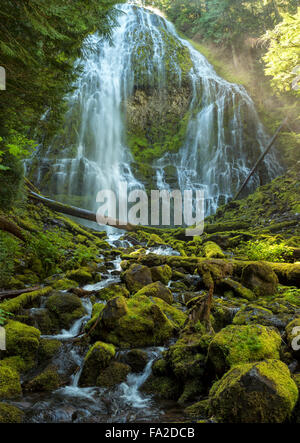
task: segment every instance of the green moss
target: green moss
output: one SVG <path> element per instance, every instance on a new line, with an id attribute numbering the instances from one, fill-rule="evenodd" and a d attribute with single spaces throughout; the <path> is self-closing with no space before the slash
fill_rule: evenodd
<path id="1" fill-rule="evenodd" d="M 13 357 L 9 357 L 2 359 L 4 360 L 0 360 L 0 367 L 4 367 L 4 366 L 8 367 L 12 369 L 18 373 L 21 373 L 27 370 L 27 365 L 25 361 L 19 356 L 11 356 Z"/>
<path id="2" fill-rule="evenodd" d="M 184 412 L 187 415 L 190 417 L 196 418 L 197 417 L 206 417 L 208 412 L 209 404 L 209 400 L 207 399 L 196 403 L 186 408 Z"/>
<path id="3" fill-rule="evenodd" d="M 18 372 L 7 366 L 0 366 L 0 399 L 9 399 L 21 397 L 22 393 L 20 382 L 20 378 Z"/>
<path id="4" fill-rule="evenodd" d="M 79 297 L 73 294 L 65 293 L 61 292 L 57 292 L 48 298 L 46 304 L 47 309 L 49 310 L 52 322 L 60 328 L 66 329 L 70 328 L 73 322 L 84 315 L 85 311 L 82 305 L 81 301 Z"/>
<path id="5" fill-rule="evenodd" d="M 30 307 L 38 301 L 41 297 L 46 296 L 51 292 L 52 288 L 50 287 L 45 287 L 45 288 L 28 293 L 25 293 L 17 297 L 10 300 L 8 300 L 0 304 L 1 309 L 12 313 L 16 313 L 20 311 L 21 309 Z"/>
<path id="6" fill-rule="evenodd" d="M 107 368 L 103 369 L 98 377 L 96 382 L 97 386 L 105 387 L 107 388 L 111 388 L 125 381 L 131 369 L 127 364 L 122 363 L 113 361 Z"/>
<path id="7" fill-rule="evenodd" d="M 224 258 L 225 256 L 221 248 L 215 243 L 211 241 L 209 241 L 205 243 L 203 247 L 204 255 L 206 257 L 209 259 L 214 258 Z"/>
<path id="8" fill-rule="evenodd" d="M 92 281 L 93 280 L 93 276 L 92 275 L 88 270 L 89 269 L 79 268 L 81 269 L 72 270 L 67 272 L 66 275 L 67 279 L 73 280 L 81 284 L 85 284 Z"/>
<path id="9" fill-rule="evenodd" d="M 139 296 L 155 297 L 163 300 L 167 303 L 171 305 L 173 302 L 173 297 L 172 293 L 169 288 L 163 285 L 160 281 L 156 281 L 156 282 L 150 284 L 144 287 L 139 291 L 138 291 L 136 295 Z"/>
<path id="10" fill-rule="evenodd" d="M 21 410 L 16 407 L 9 404 L 3 403 L 1 401 L 0 406 L 0 423 L 21 423 L 23 420 L 24 414 Z"/>
<path id="11" fill-rule="evenodd" d="M 97 299 L 105 301 L 107 301 L 114 297 L 121 296 L 128 298 L 130 295 L 129 291 L 126 289 L 125 285 L 117 284 L 111 284 L 97 292 L 96 297 L 97 295 Z"/>
<path id="12" fill-rule="evenodd" d="M 43 362 L 52 359 L 54 355 L 58 352 L 62 345 L 62 344 L 59 340 L 45 339 L 41 338 L 38 350 L 38 359 Z"/>
<path id="13" fill-rule="evenodd" d="M 105 369 L 109 364 L 112 359 L 115 355 L 116 351 L 113 345 L 98 341 L 91 347 L 85 357 L 84 362 L 82 373 L 79 382 L 80 386 L 95 386 L 96 382 L 101 370 Z"/>
<path id="14" fill-rule="evenodd" d="M 223 376 L 221 380 L 214 384 L 210 392 L 210 412 L 222 421 L 226 422 L 259 423 L 282 423 L 290 416 L 296 404 L 298 397 L 298 389 L 291 377 L 288 367 L 283 363 L 277 360 L 267 360 L 260 362 L 241 365 L 236 366 Z"/>
<path id="15" fill-rule="evenodd" d="M 78 287 L 78 282 L 64 278 L 58 280 L 52 284 L 53 289 L 62 291 L 67 290 Z"/>
<path id="16" fill-rule="evenodd" d="M 155 397 L 159 399 L 172 400 L 177 400 L 180 394 L 180 386 L 178 385 L 178 381 L 172 378 L 165 376 L 159 376 L 151 375 L 142 386 L 141 390 L 147 394 L 151 394 L 155 396 Z"/>
<path id="17" fill-rule="evenodd" d="M 32 392 L 50 392 L 56 390 L 60 385 L 60 378 L 58 374 L 57 369 L 53 366 L 49 366 L 43 371 L 38 375 L 28 382 L 25 387 L 26 390 Z"/>
<path id="18" fill-rule="evenodd" d="M 278 283 L 278 279 L 276 275 L 272 269 L 267 263 L 261 262 L 251 263 L 245 266 L 243 270 L 241 280 L 242 284 L 250 289 L 258 296 L 264 296 L 273 295 L 277 291 Z"/>
<path id="19" fill-rule="evenodd" d="M 222 374 L 231 367 L 238 364 L 262 360 L 268 358 L 279 359 L 279 351 L 281 343 L 281 337 L 274 329 L 259 325 L 244 325 L 240 326 L 234 325 L 229 325 L 216 334 L 209 346 L 208 354 L 208 358 L 214 369 L 217 374 Z"/>
<path id="20" fill-rule="evenodd" d="M 169 282 L 172 276 L 172 269 L 167 264 L 165 265 L 152 267 L 150 270 L 151 270 L 152 279 L 154 282 L 159 281 L 164 284 L 167 285 Z"/>
<path id="21" fill-rule="evenodd" d="M 148 267 L 137 264 L 132 264 L 124 273 L 122 277 L 124 280 L 128 289 L 132 293 L 136 293 L 145 286 L 152 283 L 152 279 L 150 270 Z"/>
<path id="22" fill-rule="evenodd" d="M 37 329 L 16 321 L 9 321 L 5 327 L 6 333 L 6 356 L 19 356 L 25 360 L 28 369 L 33 366 L 36 358 L 37 352 L 39 345 L 40 331 Z"/>

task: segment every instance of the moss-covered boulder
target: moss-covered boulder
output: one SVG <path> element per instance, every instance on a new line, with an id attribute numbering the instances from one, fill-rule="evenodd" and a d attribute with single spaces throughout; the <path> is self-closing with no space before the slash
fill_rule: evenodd
<path id="1" fill-rule="evenodd" d="M 114 357 L 116 352 L 115 347 L 111 344 L 104 343 L 99 341 L 94 344 L 89 350 L 86 356 L 85 356 L 83 368 L 79 381 L 79 386 L 92 386 L 96 385 L 98 377 L 102 370 L 106 368 Z"/>
<path id="2" fill-rule="evenodd" d="M 25 385 L 24 389 L 29 392 L 50 392 L 56 390 L 60 385 L 60 377 L 58 371 L 56 367 L 52 365 L 50 365 L 28 382 Z"/>
<path id="3" fill-rule="evenodd" d="M 278 285 L 278 280 L 277 276 L 270 266 L 266 263 L 262 262 L 257 262 L 255 263 L 251 263 L 245 266 L 242 273 L 241 282 L 243 285 L 250 289 L 258 296 L 268 296 L 273 295 L 276 293 Z"/>
<path id="4" fill-rule="evenodd" d="M 135 295 L 129 299 L 122 298 L 122 316 L 117 314 L 118 318 L 113 318 L 111 316 L 108 324 L 107 320 L 111 311 L 108 305 L 116 299 L 112 299 L 102 311 L 101 318 L 94 330 L 90 333 L 93 339 L 102 340 L 120 347 L 127 348 L 132 348 L 159 345 L 163 344 L 173 336 L 178 327 L 184 323 L 186 317 L 184 313 L 160 299 L 154 297 L 153 299 L 143 295 Z"/>
<path id="5" fill-rule="evenodd" d="M 160 376 L 152 374 L 145 382 L 141 387 L 141 391 L 149 395 L 154 395 L 156 399 L 169 400 L 177 400 L 180 395 L 181 390 L 180 386 L 177 381 L 174 377 L 166 376 Z"/>
<path id="6" fill-rule="evenodd" d="M 298 390 L 296 384 L 292 379 L 288 368 L 283 362 L 276 360 L 266 360 L 261 362 L 237 365 L 224 375 L 221 380 L 215 383 L 210 392 L 210 414 L 218 418 L 221 422 L 238 423 L 281 423 L 290 417 L 298 399 Z"/>
<path id="7" fill-rule="evenodd" d="M 241 307 L 235 315 L 233 320 L 233 324 L 237 325 L 254 324 L 258 324 L 266 326 L 276 327 L 280 330 L 284 329 L 286 325 L 285 315 L 275 315 L 271 310 L 264 307 L 253 304 L 249 304 Z"/>
<path id="8" fill-rule="evenodd" d="M 245 300 L 252 301 L 256 299 L 256 295 L 249 289 L 244 286 L 240 283 L 230 278 L 225 278 L 220 281 L 217 287 L 223 291 L 226 296 L 226 292 L 232 292 L 234 296 L 245 299 Z"/>
<path id="9" fill-rule="evenodd" d="M 26 363 L 27 369 L 31 368 L 34 364 L 37 355 L 37 351 L 39 346 L 40 332 L 37 328 L 31 327 L 19 322 L 10 320 L 5 327 L 6 333 L 6 347 L 5 356 L 18 356 L 22 358 Z"/>
<path id="10" fill-rule="evenodd" d="M 260 325 L 255 324 L 251 325 L 229 325 L 216 334 L 209 346 L 208 351 L 208 360 L 217 375 L 222 375 L 231 367 L 238 364 L 262 360 L 268 358 L 279 359 L 279 351 L 281 343 L 281 338 L 278 332 L 272 328 L 267 327 Z"/>
<path id="11" fill-rule="evenodd" d="M 203 248 L 204 256 L 209 259 L 214 258 L 224 258 L 225 256 L 220 246 L 212 241 L 208 241 L 204 244 Z"/>
<path id="12" fill-rule="evenodd" d="M 130 366 L 120 362 L 114 361 L 109 364 L 108 367 L 102 370 L 96 381 L 96 385 L 102 387 L 111 388 L 125 381 L 126 381 L 127 376 L 131 371 Z"/>
<path id="13" fill-rule="evenodd" d="M 154 297 L 159 298 L 165 301 L 166 303 L 171 304 L 173 303 L 173 296 L 171 290 L 161 283 L 161 281 L 157 281 L 155 282 L 150 284 L 141 289 L 136 295 L 144 295 L 148 297 Z"/>
<path id="14" fill-rule="evenodd" d="M 172 270 L 169 265 L 164 265 L 160 266 L 157 266 L 150 268 L 153 282 L 159 281 L 164 284 L 167 285 L 171 279 L 172 275 Z"/>
<path id="15" fill-rule="evenodd" d="M 58 323 L 55 321 L 53 321 L 51 314 L 48 309 L 44 308 L 40 308 L 29 312 L 26 321 L 25 322 L 36 328 L 40 330 L 42 334 L 47 335 L 55 334 L 59 332 L 60 329 Z"/>
<path id="16" fill-rule="evenodd" d="M 38 352 L 38 358 L 39 362 L 43 362 L 52 359 L 58 352 L 62 345 L 62 343 L 58 340 L 50 339 L 46 339 L 42 338 L 39 345 Z"/>
<path id="17" fill-rule="evenodd" d="M 114 327 L 117 321 L 128 313 L 128 310 L 125 298 L 121 296 L 118 296 L 108 301 L 107 305 L 106 305 L 102 311 L 101 321 L 102 321 L 103 326 L 110 329 Z"/>
<path id="18" fill-rule="evenodd" d="M 125 285 L 123 284 L 119 284 L 113 283 L 102 289 L 96 293 L 97 300 L 100 300 L 107 301 L 114 297 L 121 296 L 128 298 L 130 295 L 129 291 L 127 290 Z"/>
<path id="19" fill-rule="evenodd" d="M 11 399 L 20 397 L 22 395 L 22 391 L 20 382 L 20 378 L 19 374 L 15 370 L 10 367 L 6 366 L 0 366 L 0 399 Z"/>
<path id="20" fill-rule="evenodd" d="M 0 423 L 22 423 L 24 417 L 24 413 L 18 408 L 9 404 L 0 402 Z"/>
<path id="21" fill-rule="evenodd" d="M 50 313 L 53 324 L 61 329 L 69 329 L 74 322 L 76 320 L 81 317 L 85 314 L 85 310 L 83 306 L 79 297 L 73 294 L 66 293 L 62 292 L 56 292 L 47 299 L 46 306 Z"/>
<path id="22" fill-rule="evenodd" d="M 131 367 L 132 371 L 137 373 L 142 372 L 147 364 L 148 360 L 148 356 L 147 352 L 140 349 L 133 349 L 125 353 L 124 359 L 125 363 L 126 363 Z"/>
<path id="23" fill-rule="evenodd" d="M 86 284 L 92 281 L 93 281 L 93 275 L 90 273 L 88 268 L 78 268 L 80 269 L 71 270 L 66 273 L 66 278 L 69 280 L 73 280 L 81 284 Z"/>
<path id="24" fill-rule="evenodd" d="M 124 280 L 128 289 L 132 293 L 136 293 L 145 286 L 152 283 L 152 278 L 150 269 L 148 267 L 138 264 L 132 264 L 129 269 L 124 272 L 123 277 Z"/>
<path id="25" fill-rule="evenodd" d="M 207 399 L 200 401 L 186 408 L 184 411 L 187 416 L 195 418 L 203 418 L 207 416 L 209 408 L 209 400 Z"/>

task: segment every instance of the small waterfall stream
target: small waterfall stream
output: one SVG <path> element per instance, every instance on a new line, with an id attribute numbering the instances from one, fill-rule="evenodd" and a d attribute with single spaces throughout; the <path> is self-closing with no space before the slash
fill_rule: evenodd
<path id="1" fill-rule="evenodd" d="M 118 190 L 119 181 L 126 180 L 130 189 L 143 187 L 145 183 L 135 177 L 132 167 L 133 157 L 127 142 L 126 116 L 129 102 L 137 90 L 147 94 L 149 89 L 154 90 L 163 101 L 170 88 L 179 88 L 183 81 L 182 62 L 176 52 L 185 48 L 187 63 L 190 57 L 191 68 L 185 81 L 191 96 L 188 111 L 189 117 L 185 136 L 178 152 L 167 152 L 152 162 L 153 174 L 152 185 L 159 189 L 205 189 L 207 214 L 214 212 L 220 204 L 227 202 L 243 181 L 267 143 L 268 137 L 259 119 L 252 100 L 242 86 L 230 83 L 219 77 L 203 55 L 196 51 L 189 42 L 179 37 L 173 25 L 165 19 L 142 7 L 129 3 L 116 6 L 120 11 L 117 27 L 113 30 L 112 43 L 95 35 L 90 36 L 85 40 L 84 59 L 77 62 L 83 67 L 73 93 L 68 99 L 68 110 L 63 128 L 46 147 L 41 148 L 32 162 L 32 172 L 39 187 L 57 198 L 79 206 L 96 209 L 96 193 L 102 189 Z M 250 181 L 246 192 L 253 190 L 261 183 L 269 181 L 281 172 L 274 149 L 265 159 L 256 175 Z M 168 171 L 171 167 L 175 171 L 171 177 Z M 152 163 L 145 160 L 145 167 Z M 176 50 L 171 49 L 176 44 Z"/>

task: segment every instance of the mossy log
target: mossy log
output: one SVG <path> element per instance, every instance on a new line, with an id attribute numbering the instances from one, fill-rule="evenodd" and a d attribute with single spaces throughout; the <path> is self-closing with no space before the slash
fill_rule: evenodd
<path id="1" fill-rule="evenodd" d="M 23 232 L 19 227 L 19 226 L 15 224 L 15 223 L 0 215 L 0 229 L 9 233 L 13 235 L 21 240 L 25 242 L 26 240 L 26 238 Z"/>
<path id="2" fill-rule="evenodd" d="M 28 293 L 42 289 L 38 286 L 36 286 L 34 287 L 28 288 L 16 290 L 9 290 L 0 292 L 0 299 L 9 298 L 13 298 L 18 296 L 24 293 Z"/>

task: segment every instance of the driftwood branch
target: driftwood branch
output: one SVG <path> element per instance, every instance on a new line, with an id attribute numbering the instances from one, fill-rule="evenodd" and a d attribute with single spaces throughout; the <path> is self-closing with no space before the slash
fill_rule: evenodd
<path id="1" fill-rule="evenodd" d="M 12 298 L 16 297 L 25 293 L 28 293 L 41 289 L 40 286 L 37 286 L 28 288 L 24 289 L 14 290 L 9 290 L 0 292 L 0 299 L 8 298 Z"/>
<path id="2" fill-rule="evenodd" d="M 234 197 L 233 200 L 236 200 L 239 196 L 249 181 L 250 179 L 257 169 L 259 165 L 268 153 L 275 142 L 280 132 L 287 123 L 288 119 L 287 117 L 281 124 L 275 133 L 267 147 L 263 153 L 259 157 L 251 171 Z"/>

